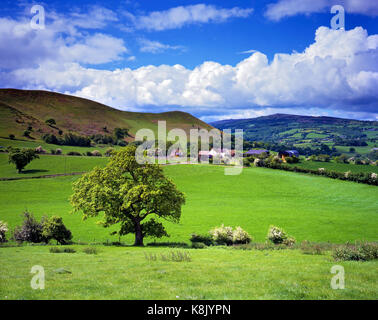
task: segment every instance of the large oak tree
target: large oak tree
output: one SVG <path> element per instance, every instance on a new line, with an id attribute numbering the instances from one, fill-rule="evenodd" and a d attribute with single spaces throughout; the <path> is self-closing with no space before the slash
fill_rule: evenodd
<path id="1" fill-rule="evenodd" d="M 102 223 L 105 228 L 115 224 L 120 224 L 119 236 L 131 233 L 135 233 L 135 241 L 134 245 L 141 246 L 145 236 L 159 237 L 168 236 L 163 224 L 158 220 L 162 219 L 176 223 L 180 220 L 182 206 L 185 202 L 184 194 L 178 190 L 173 182 L 165 176 L 161 167 L 154 164 L 138 164 L 135 158 L 136 146 L 129 146 L 114 153 L 105 168 L 96 168 L 83 176 L 73 185 L 74 194 L 70 198 L 75 212 L 82 211 L 84 219 L 104 213 Z"/>

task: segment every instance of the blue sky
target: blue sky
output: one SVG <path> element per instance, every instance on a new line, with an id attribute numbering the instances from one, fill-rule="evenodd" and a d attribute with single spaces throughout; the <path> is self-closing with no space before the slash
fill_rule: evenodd
<path id="1" fill-rule="evenodd" d="M 252 117 L 280 112 L 285 113 L 334 116 L 378 120 L 378 4 L 367 0 L 325 0 L 175 1 L 171 0 L 155 1 L 57 1 L 29 2 L 4 0 L 0 8 L 0 87 L 50 90 L 89 98 L 123 110 L 158 112 L 172 110 L 187 111 L 207 121 L 228 118 Z M 35 3 L 44 7 L 46 19 L 45 29 L 37 30 L 30 28 L 30 9 Z M 333 4 L 342 4 L 345 9 L 345 30 L 332 30 L 329 25 L 333 15 L 329 12 Z"/>

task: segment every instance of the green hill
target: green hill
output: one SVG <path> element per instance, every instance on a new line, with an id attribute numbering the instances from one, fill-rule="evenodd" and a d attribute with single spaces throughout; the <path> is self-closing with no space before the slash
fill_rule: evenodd
<path id="1" fill-rule="evenodd" d="M 110 107 L 90 100 L 53 92 L 41 91 L 34 91 L 11 89 L 0 89 L 0 137 L 8 137 L 11 133 L 20 139 L 23 135 L 24 131 L 31 127 L 31 139 L 35 139 L 39 140 L 44 134 L 49 133 L 58 135 L 60 130 L 64 133 L 70 132 L 88 136 L 95 134 L 108 134 L 113 132 L 114 128 L 128 128 L 131 135 L 134 135 L 139 129 L 144 128 L 151 129 L 156 132 L 158 119 L 167 121 L 167 130 L 174 128 L 181 128 L 187 132 L 191 129 L 196 128 L 212 129 L 212 127 L 202 121 L 187 113 L 177 111 L 161 113 L 141 113 L 122 111 Z M 51 118 L 56 121 L 56 125 L 50 126 L 44 122 Z"/>
<path id="2" fill-rule="evenodd" d="M 294 145 L 300 147 L 315 147 L 324 144 L 331 146 L 339 146 L 337 149 L 341 152 L 348 152 L 350 147 L 355 147 L 357 153 L 368 153 L 378 143 L 378 121 L 363 121 L 322 116 L 320 117 L 306 116 L 283 114 L 275 114 L 273 115 L 247 119 L 235 119 L 225 120 L 209 123 L 213 126 L 221 130 L 228 129 L 244 129 L 244 139 L 252 141 L 261 141 L 289 145 Z"/>

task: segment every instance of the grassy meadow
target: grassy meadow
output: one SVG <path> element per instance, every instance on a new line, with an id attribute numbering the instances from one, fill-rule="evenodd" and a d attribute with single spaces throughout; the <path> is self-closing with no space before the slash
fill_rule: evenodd
<path id="1" fill-rule="evenodd" d="M 29 179 L 10 181 L 0 181 L 0 219 L 7 222 L 11 230 L 22 221 L 22 212 L 29 209 L 38 219 L 44 215 L 61 215 L 65 224 L 73 233 L 76 253 L 49 253 L 50 246 L 25 245 L 18 247 L 0 247 L 0 299 L 378 299 L 377 262 L 335 262 L 328 251 L 321 255 L 306 255 L 298 249 L 286 250 L 240 250 L 224 247 L 212 247 L 205 249 L 176 249 L 165 247 L 133 248 L 133 235 L 120 238 L 126 246 L 106 246 L 99 243 L 118 241 L 118 237 L 108 235 L 118 227 L 106 229 L 96 224 L 96 218 L 83 221 L 80 214 L 71 214 L 69 199 L 72 192 L 72 184 L 80 176 L 69 176 L 43 179 Z M 165 222 L 170 237 L 156 240 L 162 242 L 184 242 L 188 244 L 191 233 L 204 233 L 218 225 L 240 226 L 252 235 L 254 242 L 265 242 L 269 225 L 279 225 L 299 241 L 343 243 L 358 240 L 377 241 L 378 215 L 377 188 L 373 186 L 315 176 L 262 168 L 246 168 L 239 176 L 224 176 L 224 167 L 208 165 L 173 165 L 164 167 L 164 171 L 186 195 L 187 201 L 183 208 L 181 222 L 177 225 Z M 104 166 L 108 158 L 55 156 L 46 155 L 28 165 L 22 176 L 87 171 L 96 166 Z M 335 263 L 344 266 L 346 274 L 346 290 L 331 290 L 330 285 L 331 276 L 330 269 Z M 46 290 L 30 290 L 31 270 L 32 265 L 43 265 L 46 272 Z M 162 261 L 159 256 L 177 250 L 190 253 L 191 262 Z M 0 155 L 0 177 L 19 176 L 13 166 L 8 164 L 4 155 Z M 86 243 L 98 249 L 98 254 L 86 254 L 82 251 Z M 146 260 L 145 253 L 156 255 L 157 261 Z M 56 271 L 62 267 L 70 272 L 62 274 Z M 150 237 L 144 243 L 155 242 Z"/>

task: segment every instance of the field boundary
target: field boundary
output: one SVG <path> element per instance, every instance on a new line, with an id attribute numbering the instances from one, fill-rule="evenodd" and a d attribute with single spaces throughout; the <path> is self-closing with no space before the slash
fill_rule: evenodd
<path id="1" fill-rule="evenodd" d="M 29 177 L 14 177 L 4 178 L 0 178 L 0 181 L 7 181 L 18 180 L 33 179 L 37 179 L 52 178 L 66 176 L 72 176 L 85 174 L 87 172 L 75 172 L 71 173 L 58 174 L 46 175 Z"/>

